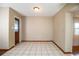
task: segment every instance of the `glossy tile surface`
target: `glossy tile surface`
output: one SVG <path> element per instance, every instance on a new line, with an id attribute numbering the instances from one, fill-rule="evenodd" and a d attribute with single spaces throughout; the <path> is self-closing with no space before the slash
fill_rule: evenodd
<path id="1" fill-rule="evenodd" d="M 51 42 L 23 42 L 19 44 L 12 49 L 8 51 L 4 54 L 1 56 L 64 56 L 64 54 L 60 51 L 58 47 L 57 47 Z"/>

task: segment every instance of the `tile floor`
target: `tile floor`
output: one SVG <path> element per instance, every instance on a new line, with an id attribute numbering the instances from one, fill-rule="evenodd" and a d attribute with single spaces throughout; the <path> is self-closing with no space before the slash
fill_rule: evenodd
<path id="1" fill-rule="evenodd" d="M 19 44 L 12 49 L 3 54 L 2 56 L 64 56 L 64 54 L 58 49 L 60 48 L 58 48 L 51 42 L 23 42 Z"/>

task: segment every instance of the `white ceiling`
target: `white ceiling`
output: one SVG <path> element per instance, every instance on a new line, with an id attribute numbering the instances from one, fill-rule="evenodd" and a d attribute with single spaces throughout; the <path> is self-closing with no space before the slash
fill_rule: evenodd
<path id="1" fill-rule="evenodd" d="M 11 3 L 13 4 L 9 3 L 2 3 L 1 5 L 0 3 L 0 7 L 10 7 L 22 14 L 22 15 L 27 16 L 53 16 L 66 4 L 60 3 Z M 33 7 L 39 7 L 40 8 L 39 12 L 35 13 L 37 12 L 34 12 Z"/>

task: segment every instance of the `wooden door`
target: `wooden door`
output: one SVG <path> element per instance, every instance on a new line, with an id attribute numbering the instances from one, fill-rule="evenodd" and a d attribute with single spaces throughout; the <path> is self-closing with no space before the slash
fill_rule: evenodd
<path id="1" fill-rule="evenodd" d="M 20 26 L 19 19 L 17 18 L 15 18 L 15 45 L 19 43 L 19 34 Z"/>

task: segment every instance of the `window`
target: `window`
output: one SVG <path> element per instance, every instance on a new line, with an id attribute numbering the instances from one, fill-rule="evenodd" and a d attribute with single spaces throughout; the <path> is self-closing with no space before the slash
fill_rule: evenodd
<path id="1" fill-rule="evenodd" d="M 79 35 L 79 23 L 74 23 L 74 27 L 75 35 Z"/>
<path id="2" fill-rule="evenodd" d="M 14 29 L 15 27 L 15 32 L 18 32 L 19 30 L 19 22 L 17 18 L 15 18 L 15 22 Z"/>

